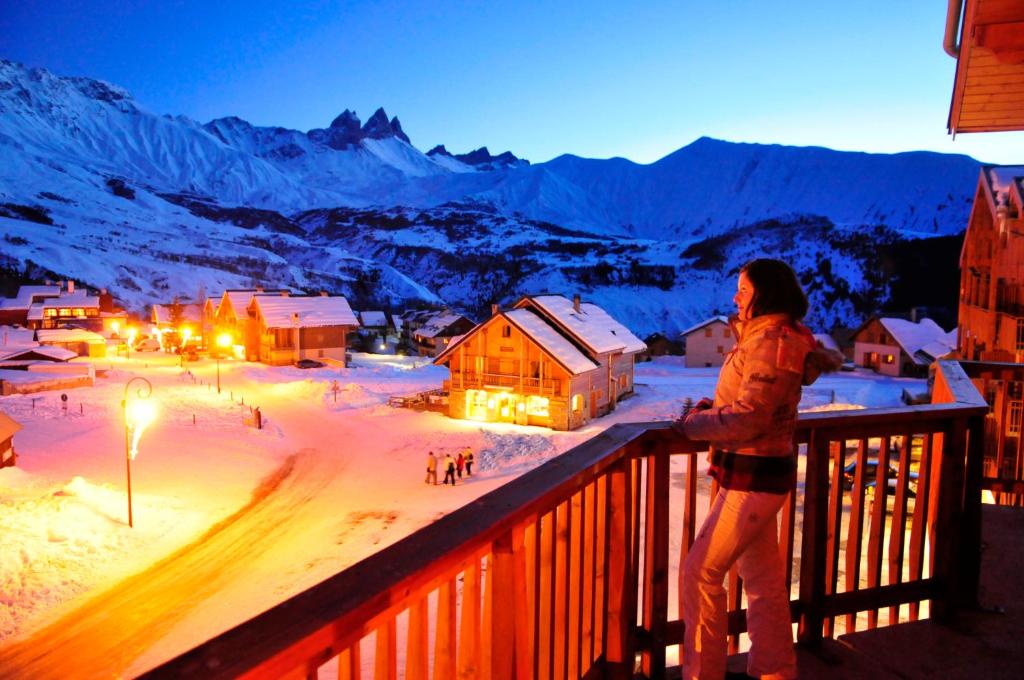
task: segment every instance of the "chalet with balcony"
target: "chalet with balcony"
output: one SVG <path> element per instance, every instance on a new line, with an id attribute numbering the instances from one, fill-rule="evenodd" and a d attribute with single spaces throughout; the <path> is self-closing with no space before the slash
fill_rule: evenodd
<path id="1" fill-rule="evenodd" d="M 257 326 L 250 321 L 249 311 L 251 303 L 255 295 L 277 297 L 290 295 L 288 290 L 265 290 L 261 287 L 250 289 L 233 289 L 225 290 L 216 306 L 212 324 L 214 334 L 228 333 L 232 338 L 232 344 L 237 354 L 251 361 L 259 360 L 256 348 L 260 345 Z M 209 306 L 204 311 L 204 325 L 208 323 Z"/>
<path id="2" fill-rule="evenodd" d="M 493 316 L 456 340 L 434 360 L 436 365 L 448 365 L 451 372 L 449 388 L 449 414 L 456 418 L 543 426 L 561 430 L 572 430 L 614 409 L 619 399 L 633 392 L 633 372 L 636 355 L 645 349 L 643 342 L 596 305 L 572 301 L 560 296 L 546 295 L 522 298 L 510 311 L 493 310 Z"/>
<path id="3" fill-rule="evenodd" d="M 956 345 L 956 332 L 946 332 L 931 319 L 925 318 L 918 322 L 899 318 L 873 317 L 863 324 L 853 335 L 855 365 L 871 369 L 878 373 L 895 377 L 923 377 L 927 375 L 929 366 L 936 360 L 954 352 Z"/>
<path id="4" fill-rule="evenodd" d="M 246 355 L 254 354 L 260 362 L 272 365 L 290 365 L 302 359 L 331 360 L 345 364 L 347 335 L 359 327 L 359 322 L 345 297 L 325 295 L 306 297 L 264 294 L 252 296 L 247 315 L 252 317 L 256 345 L 246 347 Z"/>
<path id="5" fill-rule="evenodd" d="M 958 312 L 960 357 L 970 360 L 1024 362 L 1024 212 L 1024 166 L 986 166 L 981 171 L 961 253 L 961 282 Z"/>
<path id="6" fill-rule="evenodd" d="M 726 316 L 715 316 L 685 330 L 680 335 L 685 345 L 685 366 L 690 367 L 709 367 L 720 366 L 724 364 L 725 358 L 735 345 L 735 335 Z"/>

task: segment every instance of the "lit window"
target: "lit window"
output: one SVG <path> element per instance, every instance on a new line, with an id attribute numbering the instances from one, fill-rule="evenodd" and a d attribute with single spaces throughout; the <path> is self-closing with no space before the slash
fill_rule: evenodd
<path id="1" fill-rule="evenodd" d="M 528 415 L 532 416 L 549 417 L 549 399 L 545 397 L 528 396 L 526 400 L 526 410 Z"/>
<path id="2" fill-rule="evenodd" d="M 577 412 L 582 410 L 583 406 L 583 398 L 581 394 L 577 394 L 572 396 L 572 410 Z"/>
<path id="3" fill-rule="evenodd" d="M 893 364 L 895 359 L 894 355 L 890 354 L 886 354 L 888 355 L 885 355 L 884 362 L 887 364 Z"/>
<path id="4" fill-rule="evenodd" d="M 75 308 L 74 311 L 74 316 L 78 317 L 82 317 L 85 315 L 84 310 L 83 308 Z"/>
<path id="5" fill-rule="evenodd" d="M 57 315 L 57 309 L 53 308 L 46 308 L 48 309 L 44 309 L 44 316 L 47 317 L 56 317 Z"/>
<path id="6" fill-rule="evenodd" d="M 63 317 L 70 316 L 71 312 L 69 308 L 60 308 L 59 312 L 59 316 Z"/>
<path id="7" fill-rule="evenodd" d="M 1020 433 L 1022 417 L 1022 401 L 1012 401 L 1009 405 L 1009 414 L 1007 428 L 1007 434 L 1016 435 Z"/>

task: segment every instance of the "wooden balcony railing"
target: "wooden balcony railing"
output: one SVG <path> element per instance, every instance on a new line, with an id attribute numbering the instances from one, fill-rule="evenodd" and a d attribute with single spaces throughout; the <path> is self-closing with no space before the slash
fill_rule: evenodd
<path id="1" fill-rule="evenodd" d="M 321 665 L 338 663 L 338 678 L 561 678 L 632 677 L 635 662 L 647 678 L 664 675 L 667 647 L 682 641 L 682 622 L 670 617 L 670 545 L 677 536 L 683 553 L 692 542 L 705 502 L 697 503 L 705 484 L 697 468 L 706 445 L 677 436 L 662 422 L 616 426 L 325 581 L 149 672 L 147 677 L 316 677 Z M 900 408 L 805 414 L 800 419 L 797 439 L 803 461 L 796 487 L 782 513 L 780 549 L 791 565 L 791 610 L 801 644 L 816 645 L 824 636 L 925 615 L 943 616 L 976 594 L 979 545 L 980 432 L 986 407 L 958 364 L 942 362 L 936 387 L 947 403 Z M 730 634 L 734 649 L 745 627 L 742 590 L 734 573 L 730 578 Z"/>
<path id="2" fill-rule="evenodd" d="M 558 394 L 561 387 L 561 380 L 557 379 L 522 377 L 516 375 L 493 373 L 473 372 L 457 373 L 452 374 L 451 383 L 457 386 L 465 388 L 506 387 L 517 388 L 522 388 L 525 394 Z"/>

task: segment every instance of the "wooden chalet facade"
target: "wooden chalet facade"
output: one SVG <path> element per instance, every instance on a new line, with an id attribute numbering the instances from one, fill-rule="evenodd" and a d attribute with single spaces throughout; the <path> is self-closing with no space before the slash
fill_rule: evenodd
<path id="1" fill-rule="evenodd" d="M 17 456 L 14 448 L 13 437 L 23 426 L 4 413 L 0 411 L 0 468 L 15 466 Z"/>
<path id="2" fill-rule="evenodd" d="M 452 344 L 434 360 L 437 365 L 448 365 L 451 373 L 449 384 L 449 414 L 455 418 L 543 426 L 559 430 L 572 430 L 614 409 L 619 399 L 633 392 L 633 372 L 636 355 L 646 348 L 642 342 L 597 306 L 558 296 L 523 297 L 510 311 L 494 310 L 492 318 L 478 325 Z"/>
<path id="3" fill-rule="evenodd" d="M 272 365 L 290 365 L 302 359 L 328 360 L 345 363 L 347 335 L 359 327 L 359 322 L 345 297 L 327 295 L 304 297 L 285 295 L 253 295 L 247 312 L 251 319 L 253 332 L 247 334 L 247 342 L 255 338 L 255 345 L 246 345 L 246 355 L 254 354 L 260 362 Z"/>
<path id="4" fill-rule="evenodd" d="M 735 345 L 736 339 L 727 317 L 723 316 L 716 316 L 702 322 L 684 331 L 680 334 L 685 346 L 685 366 L 690 367 L 706 367 L 723 366 L 726 356 Z"/>
<path id="5" fill-rule="evenodd" d="M 958 316 L 960 357 L 968 360 L 1024 362 L 1024 211 L 1024 166 L 986 166 L 981 171 L 960 258 L 961 280 Z"/>
<path id="6" fill-rule="evenodd" d="M 232 289 L 224 291 L 218 304 L 212 322 L 214 338 L 224 332 L 231 336 L 236 355 L 250 361 L 258 361 L 259 357 L 257 349 L 260 344 L 256 325 L 250 321 L 250 305 L 255 295 L 278 296 L 287 296 L 290 292 L 281 290 L 266 291 L 260 287 L 252 289 Z M 204 319 L 209 313 L 209 306 L 204 311 Z M 210 346 L 215 346 L 215 340 Z M 204 320 L 204 325 L 209 322 Z"/>
<path id="7" fill-rule="evenodd" d="M 919 322 L 896 318 L 874 317 L 864 323 L 853 335 L 855 365 L 873 370 L 878 373 L 895 377 L 926 377 L 930 365 L 936 360 L 954 352 L 956 345 L 955 339 L 930 319 L 925 318 Z"/>

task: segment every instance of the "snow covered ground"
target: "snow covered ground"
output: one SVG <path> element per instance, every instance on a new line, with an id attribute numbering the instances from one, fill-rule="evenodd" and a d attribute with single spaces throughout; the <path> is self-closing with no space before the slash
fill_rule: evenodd
<path id="1" fill-rule="evenodd" d="M 67 391 L 67 403 L 58 391 L 0 397 L 0 408 L 25 426 L 15 437 L 19 467 L 0 470 L 0 665 L 22 663 L 30 646 L 45 662 L 31 667 L 40 674 L 136 674 L 187 649 L 331 575 L 618 422 L 670 419 L 685 400 L 711 394 L 718 369 L 685 369 L 679 358 L 665 357 L 637 366 L 637 392 L 612 414 L 574 432 L 453 420 L 441 415 L 388 407 L 387 397 L 437 387 L 448 373 L 423 359 L 358 354 L 350 368 L 302 370 L 222 360 L 220 395 L 215 388 L 217 365 L 210 359 L 180 367 L 176 356 L 139 352 L 130 358 L 95 360 L 96 386 Z M 827 376 L 805 391 L 801 409 L 898 405 L 902 390 L 924 391 L 923 380 L 885 378 L 859 371 Z M 160 417 L 144 434 L 131 469 L 134 528 L 127 526 L 125 446 L 121 404 L 127 381 L 137 375 L 151 381 Z M 468 445 L 476 452 L 478 470 L 454 488 L 423 484 L 426 451 L 453 452 Z M 252 406 L 259 406 L 266 426 L 260 431 L 250 426 Z M 259 512 L 242 512 L 256 498 L 269 498 Z M 75 626 L 65 625 L 73 611 Z"/>

